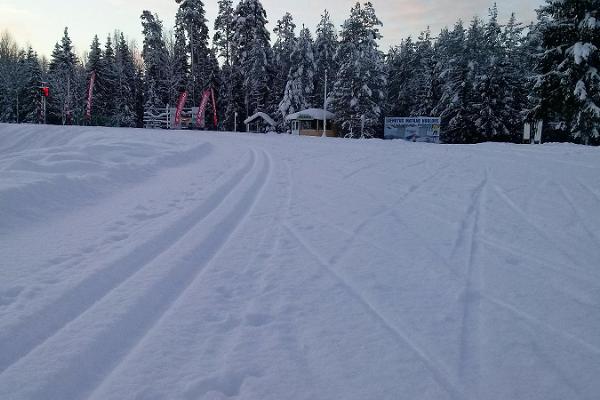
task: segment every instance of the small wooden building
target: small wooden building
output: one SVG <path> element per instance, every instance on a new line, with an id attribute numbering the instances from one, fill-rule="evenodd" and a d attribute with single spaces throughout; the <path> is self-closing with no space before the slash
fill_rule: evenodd
<path id="1" fill-rule="evenodd" d="M 251 116 L 244 121 L 244 123 L 246 126 L 246 131 L 249 132 L 261 133 L 270 132 L 274 132 L 276 128 L 277 124 L 270 116 L 262 112 L 258 112 Z"/>
<path id="2" fill-rule="evenodd" d="M 336 137 L 337 134 L 333 128 L 333 120 L 335 119 L 335 115 L 328 111 L 321 109 L 311 108 L 287 116 L 285 120 L 291 124 L 291 133 L 296 135 L 315 136 L 319 137 L 323 136 L 324 132 L 327 137 Z"/>

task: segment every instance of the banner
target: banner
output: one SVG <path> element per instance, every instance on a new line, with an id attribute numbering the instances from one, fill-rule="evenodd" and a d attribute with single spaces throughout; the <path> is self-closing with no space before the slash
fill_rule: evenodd
<path id="1" fill-rule="evenodd" d="M 211 89 L 211 94 L 213 110 L 213 120 L 215 129 L 217 129 L 218 121 L 217 114 L 217 110 L 214 93 L 214 89 L 212 87 Z"/>
<path id="2" fill-rule="evenodd" d="M 179 126 L 181 122 L 181 114 L 186 102 L 187 98 L 187 91 L 183 91 L 185 92 L 182 92 L 179 98 L 177 105 L 175 117 L 175 126 Z"/>
<path id="3" fill-rule="evenodd" d="M 436 143 L 440 143 L 441 117 L 386 117 L 385 124 L 384 139 L 403 139 L 409 141 Z"/>
<path id="4" fill-rule="evenodd" d="M 210 98 L 211 92 L 210 88 L 203 91 L 201 102 L 198 110 L 196 123 L 198 127 L 202 129 L 205 128 L 205 115 L 206 107 Z"/>
<path id="5" fill-rule="evenodd" d="M 95 71 L 92 71 L 89 84 L 88 91 L 87 103 L 86 112 L 86 118 L 89 119 L 91 118 L 91 112 L 92 104 L 93 92 L 95 83 L 96 75 Z"/>

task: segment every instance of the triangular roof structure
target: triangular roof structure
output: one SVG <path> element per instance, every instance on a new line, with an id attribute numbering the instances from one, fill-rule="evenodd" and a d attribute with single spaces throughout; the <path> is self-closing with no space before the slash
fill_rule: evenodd
<path id="1" fill-rule="evenodd" d="M 330 120 L 335 119 L 335 115 L 331 112 L 322 109 L 312 108 L 311 108 L 291 114 L 286 117 L 286 121 L 289 121 L 301 119 L 306 119 L 321 120 L 325 119 Z"/>
<path id="2" fill-rule="evenodd" d="M 248 124 L 254 121 L 259 118 L 261 118 L 268 124 L 273 127 L 276 127 L 276 123 L 268 114 L 261 112 L 257 112 L 257 113 L 251 116 L 244 121 L 244 124 Z"/>

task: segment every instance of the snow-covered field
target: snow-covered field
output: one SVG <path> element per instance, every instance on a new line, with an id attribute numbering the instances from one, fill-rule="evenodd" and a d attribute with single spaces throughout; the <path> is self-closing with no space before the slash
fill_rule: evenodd
<path id="1" fill-rule="evenodd" d="M 600 149 L 571 145 L 520 146 L 501 144 L 454 146 L 259 135 L 0 125 L 0 399 L 293 399 L 461 399 L 594 400 L 600 397 Z"/>

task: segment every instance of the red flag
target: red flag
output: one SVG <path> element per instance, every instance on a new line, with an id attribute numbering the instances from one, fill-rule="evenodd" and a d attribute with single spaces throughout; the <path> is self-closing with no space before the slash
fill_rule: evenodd
<path id="1" fill-rule="evenodd" d="M 175 126 L 179 126 L 181 122 L 181 115 L 182 111 L 187 99 L 187 91 L 183 91 L 185 92 L 182 92 L 179 98 L 177 105 L 175 119 Z"/>
<path id="2" fill-rule="evenodd" d="M 86 112 L 86 116 L 89 120 L 91 117 L 91 111 L 92 105 L 93 91 L 95 83 L 96 74 L 95 71 L 92 71 L 89 84 L 88 90 L 87 105 Z"/>
<path id="3" fill-rule="evenodd" d="M 208 88 L 203 92 L 201 102 L 198 110 L 197 117 L 197 125 L 200 129 L 205 127 L 205 115 L 206 107 L 208 103 L 211 92 Z"/>

